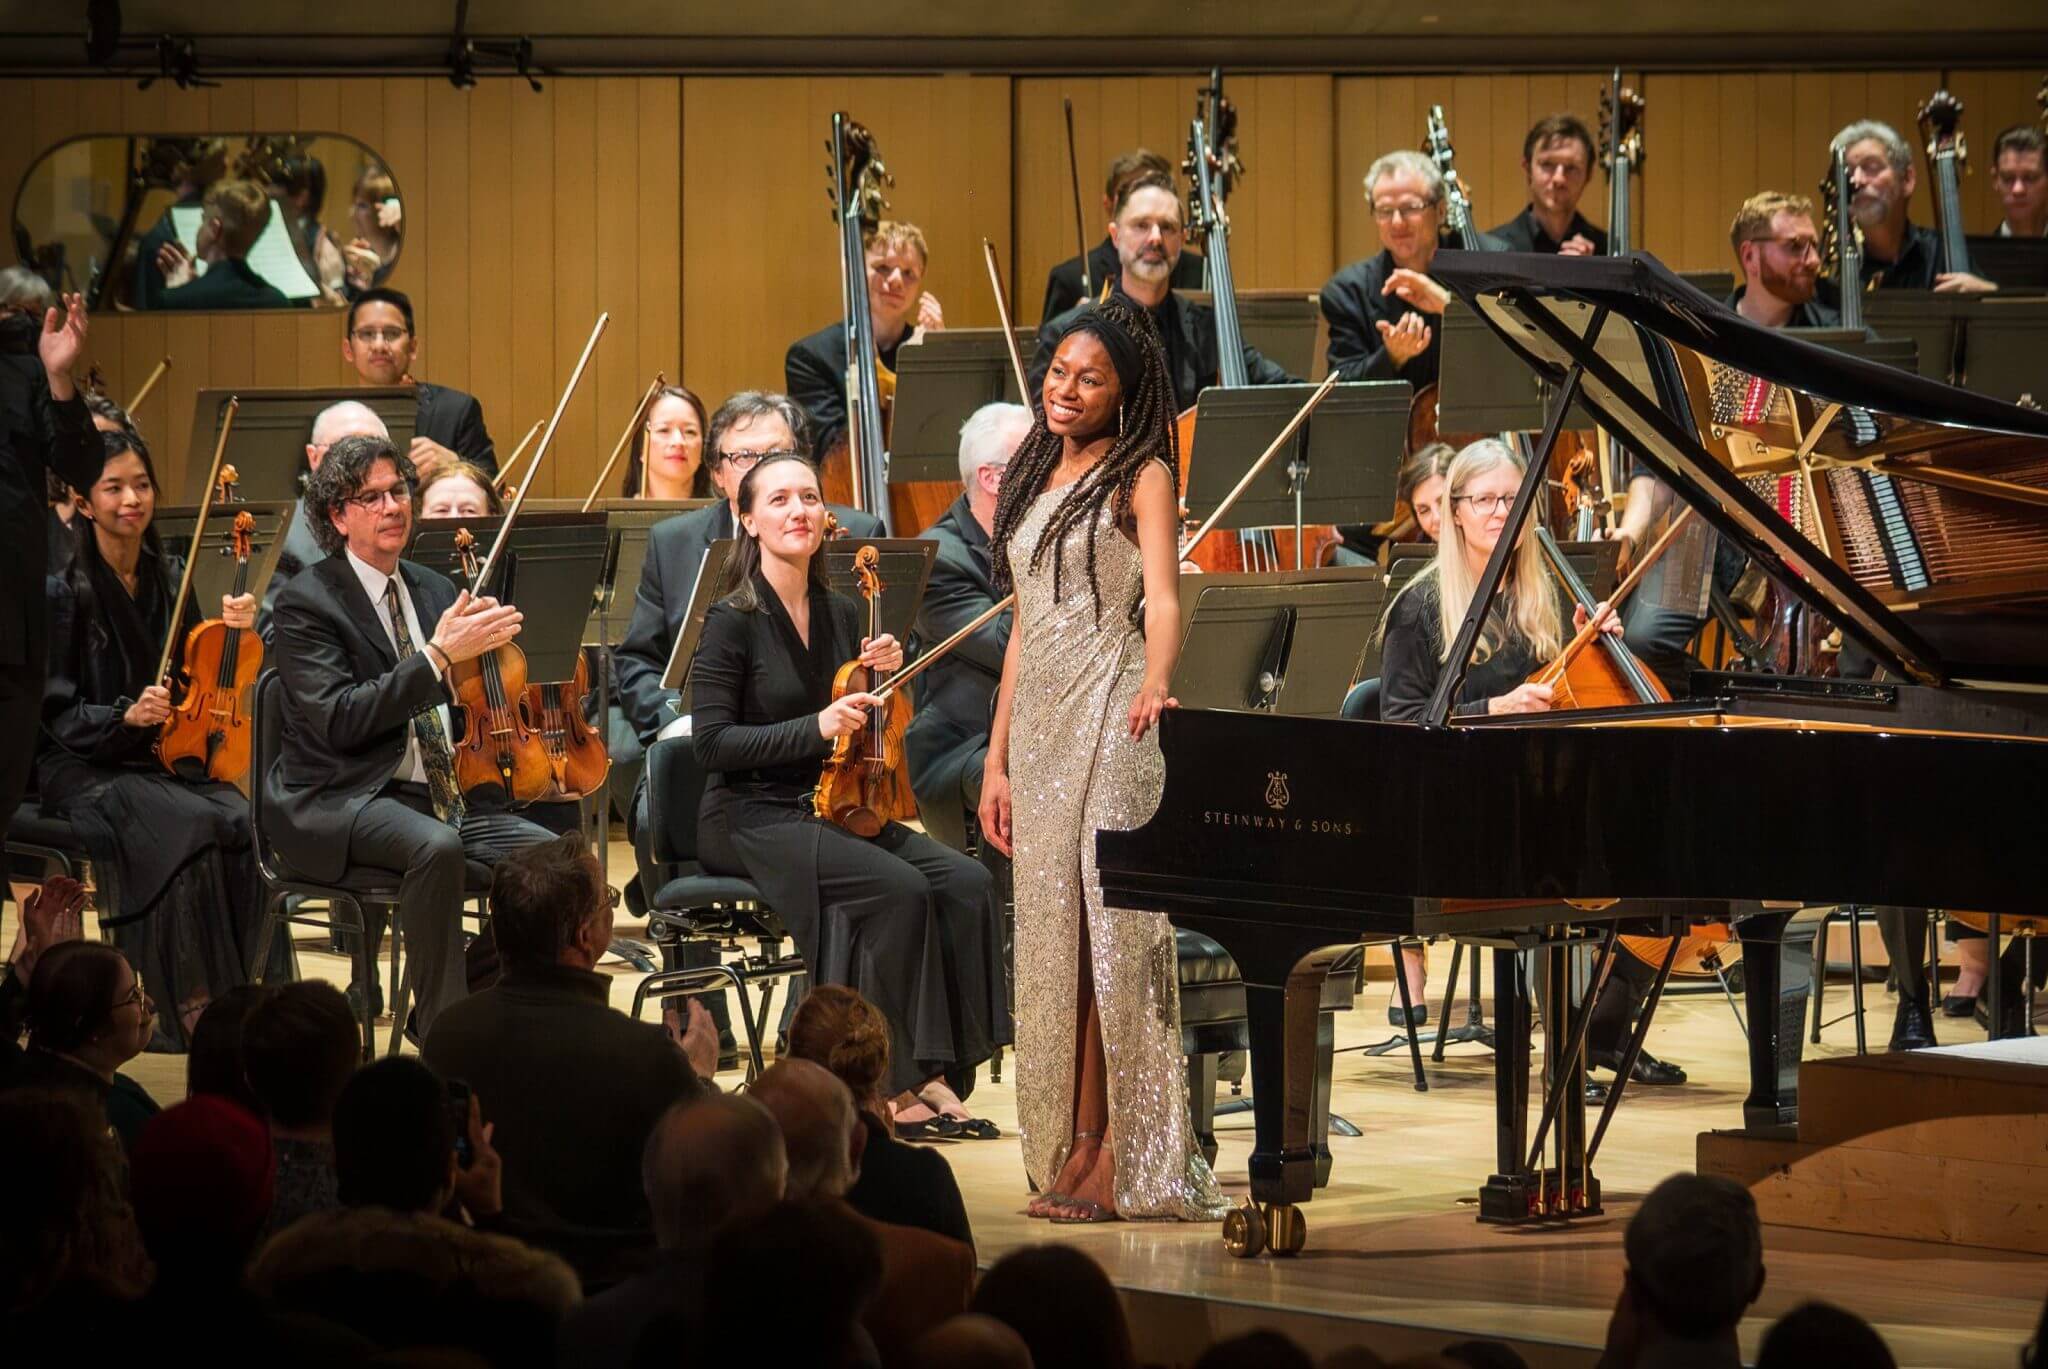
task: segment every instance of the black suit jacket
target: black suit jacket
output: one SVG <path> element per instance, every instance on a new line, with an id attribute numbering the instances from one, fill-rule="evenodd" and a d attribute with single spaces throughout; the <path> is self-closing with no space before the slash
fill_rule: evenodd
<path id="1" fill-rule="evenodd" d="M 1176 410 L 1184 410 L 1195 404 L 1201 390 L 1219 383 L 1220 355 L 1214 310 L 1210 306 L 1191 302 L 1170 291 L 1159 309 L 1150 311 L 1164 342 L 1168 370 L 1174 382 Z M 1079 311 L 1079 306 L 1041 324 L 1028 378 L 1033 396 L 1040 394 L 1060 332 Z M 1293 383 L 1296 379 L 1248 343 L 1242 346 L 1248 380 L 1254 386 Z"/>
<path id="2" fill-rule="evenodd" d="M 662 688 L 661 680 L 690 604 L 707 549 L 715 541 L 735 536 L 730 504 L 723 501 L 660 522 L 651 531 L 628 634 L 613 656 L 621 710 L 644 745 L 651 745 L 662 728 L 679 715 L 678 691 Z M 844 528 L 855 537 L 881 537 L 881 522 L 871 514 L 834 505 L 826 506 Z"/>
<path id="3" fill-rule="evenodd" d="M 0 666 L 30 667 L 40 673 L 48 632 L 41 584 L 49 568 L 49 514 L 46 473 L 53 469 L 72 487 L 87 489 L 97 480 L 104 462 L 102 441 L 80 396 L 61 404 L 53 400 L 36 348 L 42 320 L 17 313 L 0 322 Z"/>
<path id="4" fill-rule="evenodd" d="M 1048 274 L 1045 300 L 1040 315 L 1041 320 L 1052 319 L 1084 302 L 1081 258 L 1077 256 L 1058 264 Z M 1088 284 L 1097 298 L 1106 282 L 1113 283 L 1120 281 L 1121 262 L 1113 242 L 1106 237 L 1088 253 Z M 1198 290 L 1203 288 L 1204 258 L 1192 249 L 1182 253 L 1169 283 L 1175 290 Z"/>
<path id="5" fill-rule="evenodd" d="M 290 820 L 271 823 L 267 834 L 281 856 L 299 872 L 315 880 L 331 880 L 343 873 L 355 815 L 395 774 L 405 754 L 412 715 L 449 700 L 430 653 L 421 649 L 401 663 L 348 557 L 339 554 L 305 568 L 282 589 L 275 604 L 272 654 L 283 683 L 282 733 L 278 757 L 263 780 L 266 803 Z M 455 586 L 439 573 L 403 560 L 399 568 L 425 634 L 456 599 Z"/>
<path id="6" fill-rule="evenodd" d="M 999 682 L 1014 615 L 1005 613 L 979 629 L 920 676 L 917 706 L 905 740 L 910 779 L 929 833 L 957 847 L 963 844 L 964 828 L 961 783 L 966 767 L 980 765 L 990 730 L 990 707 Z M 998 601 L 991 579 L 990 542 L 963 494 L 923 536 L 939 544 L 916 624 L 916 639 L 926 647 L 946 639 Z"/>
<path id="7" fill-rule="evenodd" d="M 809 438 L 811 452 L 822 455 L 843 440 L 847 423 L 845 322 L 840 320 L 791 344 L 785 356 L 786 393 L 801 406 L 810 421 Z M 895 346 L 878 351 L 883 365 L 894 369 L 899 348 L 915 329 L 907 329 Z"/>
<path id="8" fill-rule="evenodd" d="M 225 259 L 211 264 L 207 273 L 183 285 L 163 290 L 155 306 L 165 310 L 225 310 L 290 308 L 294 303 L 241 259 Z"/>
<path id="9" fill-rule="evenodd" d="M 479 401 L 467 393 L 448 387 L 425 383 L 417 383 L 418 406 L 415 435 L 427 437 L 454 452 L 461 458 L 494 475 L 498 472 L 494 446 L 487 430 Z"/>
<path id="10" fill-rule="evenodd" d="M 1423 351 L 1397 367 L 1378 333 L 1376 322 L 1398 323 L 1412 308 L 1397 296 L 1383 293 L 1383 286 L 1396 268 L 1390 252 L 1383 249 L 1379 254 L 1342 267 L 1320 291 L 1320 307 L 1328 326 L 1327 362 L 1330 370 L 1339 373 L 1345 381 L 1401 379 L 1419 389 L 1439 379 L 1443 327 L 1441 317 L 1424 316 L 1430 328 L 1429 342 Z M 1499 239 L 1481 234 L 1481 250 L 1506 250 Z"/>

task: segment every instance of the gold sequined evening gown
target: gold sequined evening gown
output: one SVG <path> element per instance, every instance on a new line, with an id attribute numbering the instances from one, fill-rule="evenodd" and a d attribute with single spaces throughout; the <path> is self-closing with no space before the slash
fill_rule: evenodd
<path id="1" fill-rule="evenodd" d="M 1145 673 L 1144 641 L 1127 613 L 1143 582 L 1140 549 L 1115 527 L 1107 501 L 1093 528 L 1102 607 L 1099 622 L 1090 589 L 1087 527 L 1071 528 L 1064 542 L 1057 600 L 1052 556 L 1035 572 L 1029 564 L 1041 530 L 1067 490 L 1042 492 L 1011 540 L 1018 660 L 1010 736 L 1015 894 L 1017 1105 L 1027 1174 L 1040 1192 L 1050 1189 L 1072 1147 L 1081 919 L 1085 919 L 1104 1047 L 1117 1210 L 1126 1218 L 1216 1219 L 1228 1206 L 1192 1136 L 1180 1032 L 1177 959 L 1173 930 L 1164 915 L 1105 908 L 1096 869 L 1095 832 L 1138 826 L 1157 808 L 1164 775 L 1156 730 L 1137 742 L 1128 737 L 1127 711 Z"/>

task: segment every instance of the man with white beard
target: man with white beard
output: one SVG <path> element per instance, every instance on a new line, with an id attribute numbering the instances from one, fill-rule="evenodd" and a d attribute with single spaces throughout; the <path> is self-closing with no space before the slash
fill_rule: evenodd
<path id="1" fill-rule="evenodd" d="M 1842 129 L 1831 142 L 1830 151 L 1842 155 L 1848 167 L 1852 191 L 1851 215 L 1864 234 L 1864 278 L 1880 288 L 1933 290 L 1940 292 L 1991 292 L 1998 288 L 1993 282 L 1967 272 L 1942 272 L 1940 236 L 1934 229 L 1910 222 L 1907 207 L 1917 183 L 1912 150 L 1895 129 L 1877 120 L 1860 120 Z"/>

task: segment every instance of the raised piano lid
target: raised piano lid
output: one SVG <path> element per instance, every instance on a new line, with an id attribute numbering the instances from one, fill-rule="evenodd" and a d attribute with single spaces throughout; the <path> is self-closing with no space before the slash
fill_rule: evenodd
<path id="1" fill-rule="evenodd" d="M 1701 357 L 1798 393 L 1785 413 L 1787 434 L 1836 405 L 1868 411 L 1877 418 L 1877 438 L 1852 445 L 1844 432 L 1825 430 L 1812 449 L 1827 463 L 1867 462 L 1876 457 L 1940 449 L 1963 469 L 1981 452 L 2037 448 L 2048 459 L 2048 415 L 1824 348 L 1753 324 L 1688 285 L 1648 254 L 1601 258 L 1445 251 L 1433 259 L 1432 274 L 1464 299 L 1541 377 L 1560 385 L 1573 362 L 1584 364 L 1581 401 L 1686 500 L 1786 586 L 1833 619 L 1904 678 L 1930 683 L 2048 683 L 2048 662 L 2029 650 L 2015 657 L 1964 632 L 1922 633 L 1744 484 L 1745 477 L 1789 465 L 1781 440 L 1752 443 L 1754 463 L 1742 464 L 1743 450 L 1699 421 Z M 1596 340 L 1586 337 L 1597 313 L 1609 312 Z"/>

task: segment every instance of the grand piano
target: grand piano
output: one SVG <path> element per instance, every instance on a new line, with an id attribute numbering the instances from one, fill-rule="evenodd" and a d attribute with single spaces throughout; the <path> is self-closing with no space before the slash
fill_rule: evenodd
<path id="1" fill-rule="evenodd" d="M 1451 719 L 1452 671 L 1423 726 L 1187 709 L 1161 718 L 1165 781 L 1161 806 L 1143 827 L 1097 834 L 1100 879 L 1110 905 L 1156 911 L 1223 944 L 1246 981 L 1255 1123 L 1250 1202 L 1225 1220 L 1233 1253 L 1300 1250 L 1315 1176 L 1313 1045 L 1320 978 L 1340 948 L 1365 940 L 1448 934 L 1493 949 L 1496 987 L 1496 1170 L 1479 1193 L 1481 1221 L 1566 1220 L 1601 1210 L 1593 1159 L 1622 1094 L 1627 1065 L 1590 1130 L 1582 1088 L 1586 1014 L 1567 987 L 1571 955 L 1612 956 L 1616 932 L 1673 933 L 1707 920 L 1730 923 L 1743 941 L 1751 1074 L 1745 1124 L 1792 1121 L 1815 922 L 1828 907 L 1850 903 L 2039 913 L 2048 870 L 2039 814 L 2048 810 L 2048 416 L 1761 329 L 1688 286 L 1651 257 L 1583 258 L 1441 252 L 1433 269 L 1554 392 L 1547 424 L 1509 522 L 1520 529 L 1539 503 L 1548 454 L 1573 398 L 1776 583 L 1837 625 L 1872 679 L 1705 673 L 1673 703 L 1490 719 Z M 1547 1047 L 1537 1120 L 1530 1126 L 1531 1001 L 1521 967 L 1538 957 Z M 1451 657 L 1465 661 L 1514 539 L 1503 536 Z M 1670 965 L 1667 960 L 1628 1049 L 1633 1062 Z"/>

